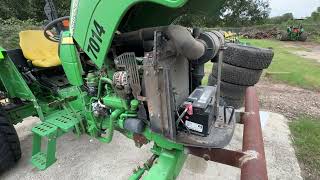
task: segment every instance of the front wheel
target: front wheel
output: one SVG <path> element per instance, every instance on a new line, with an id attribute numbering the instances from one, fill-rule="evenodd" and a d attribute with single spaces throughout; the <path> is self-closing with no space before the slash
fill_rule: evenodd
<path id="1" fill-rule="evenodd" d="M 0 173 L 1 173 L 13 166 L 21 157 L 21 153 L 20 142 L 18 136 L 14 127 L 9 120 L 5 116 L 3 112 L 0 112 Z"/>

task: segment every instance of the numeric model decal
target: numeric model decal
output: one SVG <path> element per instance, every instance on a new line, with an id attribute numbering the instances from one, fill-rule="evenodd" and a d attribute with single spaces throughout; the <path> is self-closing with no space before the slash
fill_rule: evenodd
<path id="1" fill-rule="evenodd" d="M 100 45 L 102 44 L 103 38 L 102 40 L 102 35 L 105 34 L 105 31 L 103 27 L 95 20 L 93 22 L 94 26 L 95 27 L 90 30 L 91 32 L 91 37 L 89 38 L 87 50 L 88 52 L 92 53 L 93 57 L 94 55 L 95 59 L 97 59 L 97 55 L 100 51 Z"/>

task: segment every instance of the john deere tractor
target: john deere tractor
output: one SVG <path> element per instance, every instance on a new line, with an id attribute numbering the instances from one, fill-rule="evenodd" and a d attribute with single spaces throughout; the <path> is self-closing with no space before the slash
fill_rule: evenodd
<path id="1" fill-rule="evenodd" d="M 32 128 L 33 138 L 32 153 L 30 157 L 32 165 L 40 170 L 44 170 L 58 161 L 56 155 L 56 143 L 58 138 L 69 132 L 79 135 L 86 134 L 95 138 L 102 143 L 111 143 L 115 131 L 119 131 L 134 142 L 138 148 L 153 141 L 152 156 L 143 167 L 139 167 L 130 178 L 137 179 L 176 179 L 188 154 L 186 147 L 211 148 L 222 148 L 229 144 L 233 134 L 236 120 L 236 108 L 232 102 L 224 100 L 228 93 L 239 100 L 243 97 L 244 89 L 257 83 L 263 69 L 270 64 L 273 54 L 271 50 L 246 47 L 238 45 L 226 44 L 223 35 L 216 31 L 208 32 L 171 24 L 177 17 L 186 13 L 201 13 L 208 16 L 217 16 L 224 2 L 223 0 L 106 0 L 72 0 L 70 16 L 53 19 L 41 30 L 24 31 L 20 33 L 20 49 L 7 50 L 0 48 L 1 109 L 0 120 L 0 171 L 6 170 L 21 158 L 21 151 L 18 137 L 13 125 L 22 122 L 27 116 L 37 116 L 42 121 Z M 204 63 L 215 63 L 211 77 L 210 86 L 202 85 L 201 81 L 204 75 Z"/>
<path id="2" fill-rule="evenodd" d="M 283 31 L 278 34 L 277 38 L 281 41 L 306 41 L 307 39 L 307 34 L 304 29 L 302 23 L 302 21 L 305 19 L 294 19 L 294 22 L 300 22 L 295 25 L 288 26 L 286 31 Z"/>

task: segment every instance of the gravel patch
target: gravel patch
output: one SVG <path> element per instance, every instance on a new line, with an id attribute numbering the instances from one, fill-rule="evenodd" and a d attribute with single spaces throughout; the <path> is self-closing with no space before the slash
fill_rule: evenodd
<path id="1" fill-rule="evenodd" d="M 291 86 L 285 84 L 275 83 L 265 78 L 260 80 L 256 87 L 260 100 L 260 108 L 265 109 L 269 111 L 276 112 L 280 113 L 286 116 L 287 118 L 292 119 L 300 115 L 305 115 L 315 117 L 320 117 L 320 92 L 313 91 Z"/>

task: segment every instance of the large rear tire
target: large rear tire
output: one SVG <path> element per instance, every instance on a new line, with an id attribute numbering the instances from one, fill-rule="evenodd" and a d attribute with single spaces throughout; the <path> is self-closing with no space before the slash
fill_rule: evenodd
<path id="1" fill-rule="evenodd" d="M 21 153 L 20 142 L 18 136 L 14 127 L 10 122 L 5 116 L 3 112 L 0 112 L 0 173 L 1 173 L 10 168 L 21 158 Z"/>
<path id="2" fill-rule="evenodd" d="M 307 34 L 306 33 L 302 33 L 299 38 L 299 41 L 305 42 L 307 39 Z"/>
<path id="3" fill-rule="evenodd" d="M 277 35 L 277 39 L 281 41 L 287 41 L 288 39 L 288 33 L 286 32 L 281 32 Z"/>

